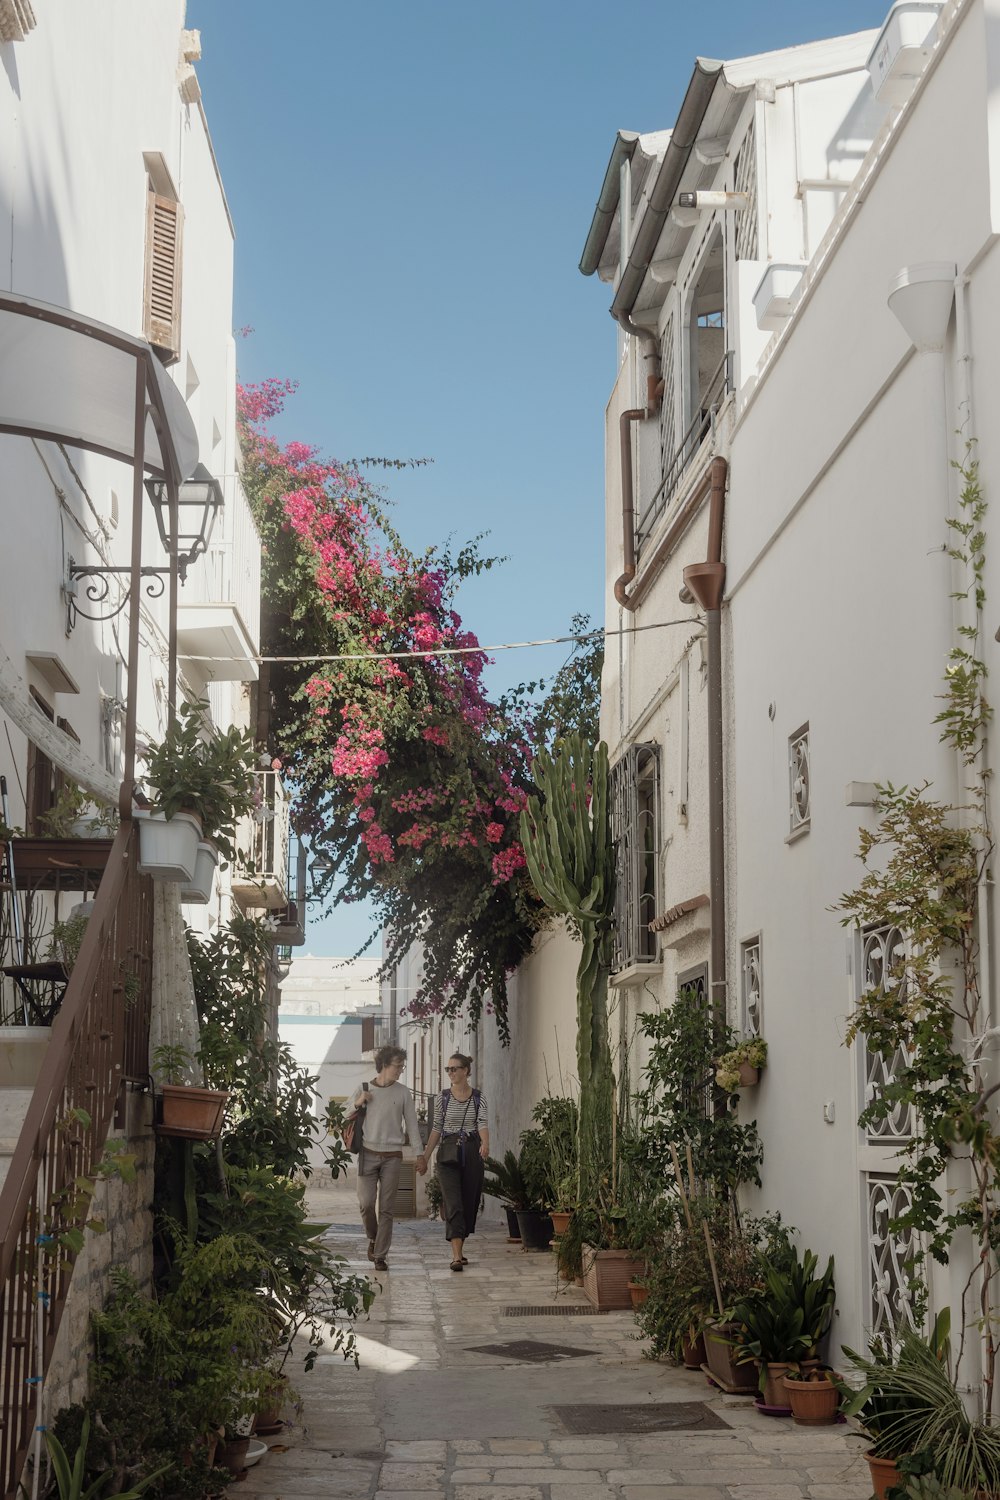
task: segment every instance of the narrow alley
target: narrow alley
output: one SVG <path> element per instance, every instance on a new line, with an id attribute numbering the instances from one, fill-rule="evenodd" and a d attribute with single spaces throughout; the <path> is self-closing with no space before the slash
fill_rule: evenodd
<path id="1" fill-rule="evenodd" d="M 631 1312 L 592 1313 L 581 1291 L 557 1283 L 553 1256 L 525 1253 L 497 1228 L 485 1228 L 468 1243 L 470 1264 L 461 1275 L 451 1273 L 439 1221 L 398 1221 L 387 1272 L 369 1320 L 358 1325 L 361 1365 L 357 1371 L 337 1354 L 321 1355 L 312 1373 L 292 1377 L 303 1399 L 302 1415 L 269 1442 L 271 1448 L 241 1484 L 244 1494 L 288 1500 L 323 1495 L 361 1500 L 380 1495 L 402 1500 L 639 1500 L 862 1500 L 872 1492 L 861 1454 L 865 1439 L 848 1427 L 815 1431 L 759 1415 L 749 1401 L 716 1393 L 701 1375 L 644 1360 Z M 309 1195 L 313 1213 L 332 1222 L 326 1238 L 359 1269 L 367 1268 L 365 1240 L 358 1224 L 352 1182 Z"/>

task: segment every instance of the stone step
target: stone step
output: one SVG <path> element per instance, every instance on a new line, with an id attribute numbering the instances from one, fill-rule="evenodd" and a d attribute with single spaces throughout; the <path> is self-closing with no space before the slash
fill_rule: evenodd
<path id="1" fill-rule="evenodd" d="M 7 1138 L 16 1138 L 20 1132 L 33 1092 L 31 1087 L 0 1088 L 0 1140 Z"/>

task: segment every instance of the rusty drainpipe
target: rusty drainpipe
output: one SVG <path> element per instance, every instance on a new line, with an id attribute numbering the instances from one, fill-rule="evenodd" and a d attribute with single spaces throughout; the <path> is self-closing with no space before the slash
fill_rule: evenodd
<path id="1" fill-rule="evenodd" d="M 721 634 L 721 607 L 727 571 L 721 557 L 728 462 L 717 456 L 711 462 L 710 479 L 708 560 L 684 568 L 683 581 L 705 612 L 707 657 L 707 724 L 709 787 L 709 834 L 711 926 L 711 985 L 713 1022 L 717 1037 L 723 1037 L 727 1019 L 726 891 L 724 801 L 724 755 Z"/>
<path id="2" fill-rule="evenodd" d="M 631 423 L 655 416 L 658 410 L 663 388 L 663 381 L 660 375 L 658 353 L 655 340 L 644 330 L 638 328 L 627 317 L 617 319 L 623 326 L 643 341 L 647 365 L 646 388 L 646 407 L 629 409 L 621 413 L 619 420 L 619 431 L 622 497 L 623 571 L 614 584 L 614 597 L 620 606 L 630 611 L 638 607 L 628 597 L 626 590 L 636 573 L 634 501 L 634 484 L 631 443 Z"/>

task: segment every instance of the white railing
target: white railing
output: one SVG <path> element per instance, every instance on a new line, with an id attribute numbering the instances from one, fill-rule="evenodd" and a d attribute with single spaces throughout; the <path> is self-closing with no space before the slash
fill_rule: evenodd
<path id="1" fill-rule="evenodd" d="M 261 542 L 251 510 L 238 476 L 229 475 L 223 483 L 225 502 L 217 531 L 222 528 L 223 536 L 214 538 L 203 561 L 204 602 L 228 603 L 235 606 L 256 650 L 259 646 L 260 606 Z"/>
<path id="2" fill-rule="evenodd" d="M 237 833 L 237 846 L 248 859 L 248 866 L 234 877 L 234 886 L 260 885 L 266 898 L 260 903 L 270 906 L 284 903 L 288 900 L 289 879 L 290 802 L 278 772 L 271 770 L 263 770 L 256 773 L 260 791 L 260 802 L 255 814 L 240 823 Z"/>

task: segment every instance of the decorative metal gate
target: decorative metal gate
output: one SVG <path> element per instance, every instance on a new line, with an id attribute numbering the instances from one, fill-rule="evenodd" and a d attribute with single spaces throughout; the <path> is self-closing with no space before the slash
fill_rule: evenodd
<path id="1" fill-rule="evenodd" d="M 615 934 L 613 968 L 620 971 L 634 964 L 654 962 L 656 958 L 656 937 L 648 928 L 657 911 L 657 872 L 659 860 L 659 746 L 652 744 L 632 745 L 611 770 L 611 822 L 616 858 Z"/>

